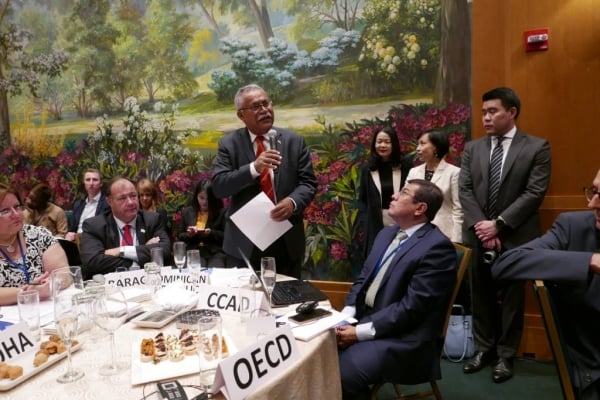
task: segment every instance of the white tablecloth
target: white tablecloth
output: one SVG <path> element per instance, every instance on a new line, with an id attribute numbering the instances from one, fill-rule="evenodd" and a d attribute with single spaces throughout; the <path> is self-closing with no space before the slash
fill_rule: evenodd
<path id="1" fill-rule="evenodd" d="M 147 396 L 157 389 L 155 383 L 132 386 L 130 368 L 118 376 L 105 377 L 98 374 L 98 368 L 109 361 L 110 354 L 108 337 L 96 327 L 90 331 L 82 333 L 79 338 L 83 345 L 81 349 L 73 354 L 73 364 L 76 369 L 84 371 L 86 375 L 77 382 L 66 384 L 57 383 L 56 378 L 65 371 L 67 361 L 62 360 L 9 391 L 0 392 L 0 398 L 7 400 L 37 399 L 44 400 L 72 399 L 124 400 L 143 399 L 144 395 L 151 399 L 158 399 L 158 394 Z M 341 399 L 341 388 L 335 336 L 333 330 L 328 330 L 308 342 L 296 341 L 302 358 L 273 382 L 256 390 L 248 399 Z M 116 333 L 116 347 L 120 360 L 131 360 L 132 343 L 140 343 L 142 338 L 154 336 L 159 331 L 177 333 L 177 329 L 174 322 L 160 329 L 141 328 L 128 323 L 118 329 Z M 225 331 L 233 340 L 238 350 L 252 344 L 256 338 L 247 336 L 238 316 L 224 314 L 223 318 Z M 197 374 L 164 380 L 177 379 L 183 385 L 199 385 L 199 378 Z M 185 387 L 189 399 L 201 393 L 196 388 Z M 287 310 L 277 310 L 277 313 L 283 313 Z M 216 398 L 225 398 L 220 393 Z"/>

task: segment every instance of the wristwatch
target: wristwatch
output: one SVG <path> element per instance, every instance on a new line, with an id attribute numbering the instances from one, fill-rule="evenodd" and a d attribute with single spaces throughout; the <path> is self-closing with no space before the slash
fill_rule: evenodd
<path id="1" fill-rule="evenodd" d="M 502 230 L 503 228 L 506 224 L 504 219 L 500 216 L 492 220 L 495 226 L 498 231 Z"/>
<path id="2" fill-rule="evenodd" d="M 119 257 L 123 258 L 125 255 L 125 249 L 124 247 L 120 247 L 119 256 Z"/>

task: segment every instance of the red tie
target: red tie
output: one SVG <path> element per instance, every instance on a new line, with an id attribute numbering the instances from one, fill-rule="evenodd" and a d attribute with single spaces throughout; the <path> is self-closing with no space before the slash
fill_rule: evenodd
<path id="1" fill-rule="evenodd" d="M 133 239 L 131 233 L 131 226 L 127 224 L 128 225 L 124 225 L 123 230 L 123 235 L 121 243 L 122 246 L 132 246 L 133 244 Z"/>
<path id="2" fill-rule="evenodd" d="M 270 171 L 268 168 L 264 168 L 260 175 L 260 183 L 262 191 L 270 198 L 273 203 L 275 203 L 275 197 L 274 193 L 273 184 L 271 180 Z M 257 149 L 256 155 L 257 159 L 262 152 L 266 150 L 263 142 L 265 137 L 258 135 L 260 136 L 256 136 Z"/>

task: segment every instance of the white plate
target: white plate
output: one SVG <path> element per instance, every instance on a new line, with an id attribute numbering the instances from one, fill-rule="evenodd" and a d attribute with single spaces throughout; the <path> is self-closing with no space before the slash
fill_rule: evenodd
<path id="1" fill-rule="evenodd" d="M 131 352 L 132 356 L 131 361 L 131 384 L 135 385 L 167 379 L 197 373 L 200 371 L 200 360 L 197 354 L 189 355 L 185 355 L 183 360 L 177 361 L 163 360 L 156 364 L 152 362 L 142 362 L 140 358 L 140 348 L 141 340 L 132 343 Z M 225 332 L 224 336 L 227 346 L 229 355 L 235 354 L 237 350 L 229 336 Z M 165 335 L 176 332 L 164 332 Z"/>
<path id="2" fill-rule="evenodd" d="M 189 310 L 195 306 L 195 304 L 191 304 L 186 306 L 177 313 L 172 313 L 160 310 L 147 311 L 134 318 L 130 322 L 137 326 L 141 327 L 159 329 L 166 325 L 172 321 L 180 314 Z"/>
<path id="3" fill-rule="evenodd" d="M 49 356 L 47 361 L 37 367 L 32 366 L 35 355 L 39 349 L 39 342 L 35 347 L 29 350 L 17 357 L 7 361 L 7 364 L 12 365 L 19 365 L 23 367 L 23 375 L 14 380 L 7 379 L 0 379 L 0 391 L 5 391 L 9 390 L 63 359 L 68 355 L 66 351 L 60 354 L 54 354 Z M 77 345 L 72 347 L 72 352 L 79 350 L 82 346 L 81 341 Z M 57 377 L 64 371 L 58 370 Z"/>

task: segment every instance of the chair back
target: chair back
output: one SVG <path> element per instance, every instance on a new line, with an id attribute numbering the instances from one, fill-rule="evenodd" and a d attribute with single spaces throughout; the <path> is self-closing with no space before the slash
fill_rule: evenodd
<path id="1" fill-rule="evenodd" d="M 465 273 L 468 268 L 470 261 L 472 251 L 470 248 L 457 243 L 454 243 L 455 248 L 457 253 L 457 259 L 458 267 L 456 272 L 457 276 L 456 282 L 450 297 L 448 308 L 445 321 L 443 326 L 442 335 L 444 337 L 447 330 L 454 303 L 460 289 Z"/>
<path id="2" fill-rule="evenodd" d="M 559 328 L 556 323 L 556 311 L 550 293 L 542 280 L 536 280 L 533 284 L 534 291 L 542 314 L 548 338 L 555 362 L 559 377 L 564 399 L 569 400 L 574 400 L 575 396 L 572 384 L 570 363 L 566 354 L 565 349 L 563 336 Z"/>

